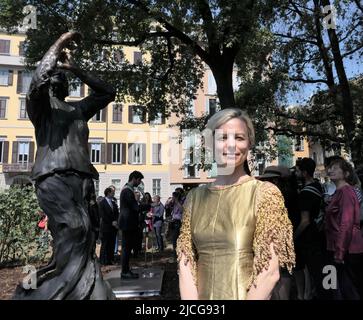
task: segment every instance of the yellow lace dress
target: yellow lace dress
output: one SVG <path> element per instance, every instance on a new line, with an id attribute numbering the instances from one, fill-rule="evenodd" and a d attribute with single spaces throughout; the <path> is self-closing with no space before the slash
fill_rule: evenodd
<path id="1" fill-rule="evenodd" d="M 182 251 L 191 264 L 193 276 L 198 291 L 199 299 L 228 300 L 241 300 L 245 299 L 250 286 L 254 284 L 257 276 L 263 269 L 267 269 L 271 258 L 270 247 L 271 241 L 278 257 L 280 266 L 285 267 L 291 272 L 295 262 L 295 256 L 292 237 L 292 226 L 287 214 L 282 194 L 276 186 L 267 182 L 261 182 L 251 177 L 235 185 L 221 187 L 203 186 L 190 191 L 185 202 L 181 231 L 177 245 L 178 261 L 180 261 Z"/>

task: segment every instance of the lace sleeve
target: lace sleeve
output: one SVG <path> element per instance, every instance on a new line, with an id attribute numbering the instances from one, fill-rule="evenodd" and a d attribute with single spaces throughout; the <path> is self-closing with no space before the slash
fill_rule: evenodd
<path id="1" fill-rule="evenodd" d="M 191 225 L 192 203 L 192 191 L 190 191 L 186 200 L 183 206 L 183 216 L 180 234 L 177 241 L 177 246 L 176 250 L 179 264 L 181 261 L 182 253 L 186 258 L 186 263 L 189 262 L 191 267 L 192 274 L 195 285 L 197 284 L 197 264 L 196 266 L 197 258 L 197 254 L 196 249 L 193 243 L 191 233 Z"/>
<path id="2" fill-rule="evenodd" d="M 286 267 L 291 274 L 295 263 L 295 255 L 293 241 L 293 229 L 286 210 L 283 196 L 277 187 L 270 183 L 264 183 L 260 188 L 257 200 L 257 220 L 253 243 L 254 258 L 253 273 L 249 283 L 248 288 L 255 283 L 257 277 L 264 269 L 267 270 L 271 259 L 270 244 L 273 243 L 275 252 L 278 257 L 280 267 Z"/>

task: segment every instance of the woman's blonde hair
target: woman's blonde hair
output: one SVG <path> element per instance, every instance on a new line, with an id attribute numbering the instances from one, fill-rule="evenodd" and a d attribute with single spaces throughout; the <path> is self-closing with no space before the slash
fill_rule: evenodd
<path id="1" fill-rule="evenodd" d="M 250 144 L 250 149 L 254 145 L 255 141 L 255 132 L 253 124 L 249 116 L 245 112 L 240 109 L 236 108 L 228 108 L 220 111 L 214 114 L 208 121 L 206 128 L 210 130 L 214 133 L 217 128 L 218 128 L 227 122 L 232 119 L 237 118 L 244 122 L 247 126 L 248 136 Z"/>

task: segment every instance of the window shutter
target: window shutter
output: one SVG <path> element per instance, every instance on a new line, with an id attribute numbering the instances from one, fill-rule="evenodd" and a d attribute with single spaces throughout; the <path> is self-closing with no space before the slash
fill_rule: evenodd
<path id="1" fill-rule="evenodd" d="M 152 164 L 155 164 L 156 162 L 156 153 L 155 155 L 156 149 L 156 144 L 152 144 Z"/>
<path id="2" fill-rule="evenodd" d="M 16 141 L 13 142 L 12 153 L 12 163 L 17 163 L 18 149 L 18 142 Z"/>
<path id="3" fill-rule="evenodd" d="M 29 163 L 34 163 L 34 142 L 30 142 L 29 147 Z"/>
<path id="4" fill-rule="evenodd" d="M 158 163 L 160 164 L 162 163 L 161 159 L 162 161 L 161 156 L 161 147 L 162 145 L 161 144 L 157 144 L 158 156 Z"/>
<path id="5" fill-rule="evenodd" d="M 3 144 L 3 158 L 2 162 L 4 163 L 8 163 L 9 146 L 9 142 L 8 141 L 4 141 Z"/>
<path id="6" fill-rule="evenodd" d="M 124 143 L 122 143 L 122 151 L 121 149 L 122 155 L 121 153 L 122 161 L 121 159 L 122 164 L 126 164 L 126 144 Z"/>
<path id="7" fill-rule="evenodd" d="M 112 162 L 112 156 L 113 144 L 111 143 L 107 143 L 107 164 L 111 164 Z"/>
<path id="8" fill-rule="evenodd" d="M 13 70 L 8 70 L 8 85 L 11 86 L 13 85 Z"/>
<path id="9" fill-rule="evenodd" d="M 134 161 L 133 162 L 134 158 L 133 145 L 133 143 L 129 143 L 128 146 L 128 164 L 132 164 Z"/>
<path id="10" fill-rule="evenodd" d="M 118 112 L 117 108 L 118 108 L 117 104 L 113 104 L 112 107 L 112 122 L 117 122 L 117 110 Z"/>
<path id="11" fill-rule="evenodd" d="M 142 156 L 142 164 L 146 164 L 146 144 L 141 144 Z"/>
<path id="12" fill-rule="evenodd" d="M 91 154 L 92 144 L 90 143 L 88 143 L 88 146 L 89 158 L 91 162 Z"/>
<path id="13" fill-rule="evenodd" d="M 133 123 L 133 106 L 129 105 L 128 115 L 129 123 Z"/>
<path id="14" fill-rule="evenodd" d="M 85 96 L 85 84 L 83 83 L 81 83 L 80 88 L 80 96 L 83 97 Z"/>
<path id="15" fill-rule="evenodd" d="M 104 163 L 105 163 L 105 143 L 101 143 L 101 161 L 99 162 Z"/>
<path id="16" fill-rule="evenodd" d="M 19 56 L 23 56 L 24 54 L 24 41 L 20 41 L 22 42 L 19 42 Z"/>
<path id="17" fill-rule="evenodd" d="M 105 108 L 101 110 L 101 120 L 102 122 L 106 122 L 107 112 L 107 105 Z"/>
<path id="18" fill-rule="evenodd" d="M 21 94 L 23 90 L 22 85 L 22 71 L 18 71 L 17 84 L 17 91 L 18 95 L 20 92 Z"/>

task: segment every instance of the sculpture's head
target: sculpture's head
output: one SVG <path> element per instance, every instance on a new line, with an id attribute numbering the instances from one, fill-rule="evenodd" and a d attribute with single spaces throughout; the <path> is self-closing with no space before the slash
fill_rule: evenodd
<path id="1" fill-rule="evenodd" d="M 56 70 L 53 74 L 50 79 L 50 84 L 53 92 L 55 96 L 61 100 L 64 100 L 69 94 L 69 86 L 68 81 L 66 75 L 63 71 L 59 70 Z"/>

